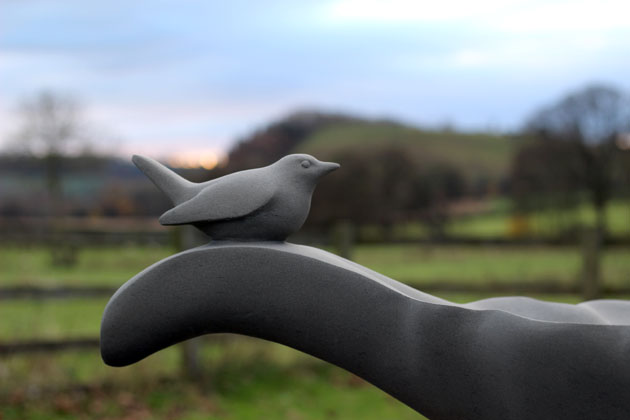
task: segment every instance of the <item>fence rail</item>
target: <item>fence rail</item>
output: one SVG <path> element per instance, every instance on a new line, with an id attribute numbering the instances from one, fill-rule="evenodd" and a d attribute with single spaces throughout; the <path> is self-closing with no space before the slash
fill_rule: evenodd
<path id="1" fill-rule="evenodd" d="M 96 298 L 109 297 L 116 291 L 116 287 L 104 286 L 78 287 L 47 287 L 25 286 L 17 286 L 13 287 L 6 287 L 0 288 L 0 300 L 30 299 L 34 300 L 53 299 L 76 298 Z"/>
<path id="2" fill-rule="evenodd" d="M 0 343 L 0 356 L 5 356 L 19 354 L 44 352 L 46 353 L 70 350 L 89 349 L 98 348 L 100 343 L 99 338 L 74 338 L 70 339 L 48 340 L 34 340 Z"/>

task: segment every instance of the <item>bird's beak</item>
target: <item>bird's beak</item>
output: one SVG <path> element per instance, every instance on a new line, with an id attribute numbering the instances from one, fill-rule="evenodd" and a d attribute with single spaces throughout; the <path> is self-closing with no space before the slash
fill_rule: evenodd
<path id="1" fill-rule="evenodd" d="M 331 172 L 339 168 L 341 166 L 337 163 L 331 162 L 320 162 L 319 165 L 321 169 L 320 170 L 322 176 Z"/>

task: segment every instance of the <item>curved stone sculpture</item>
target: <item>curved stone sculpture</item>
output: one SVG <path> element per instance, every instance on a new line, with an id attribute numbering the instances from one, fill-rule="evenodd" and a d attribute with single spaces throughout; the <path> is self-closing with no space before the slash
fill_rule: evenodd
<path id="1" fill-rule="evenodd" d="M 125 366 L 178 342 L 204 334 L 224 332 L 237 333 L 285 344 L 353 372 L 431 419 L 630 419 L 630 303 L 612 300 L 591 302 L 575 305 L 542 302 L 524 298 L 496 298 L 460 305 L 426 294 L 342 258 L 314 248 L 277 242 L 258 243 L 216 242 L 169 257 L 144 270 L 121 287 L 106 306 L 101 328 L 101 351 L 104 361 L 111 366 Z"/>
<path id="2" fill-rule="evenodd" d="M 352 262 L 318 249 L 281 242 L 300 227 L 308 214 L 311 196 L 319 177 L 337 168 L 338 164 L 321 162 L 309 155 L 291 155 L 267 167 L 237 173 L 200 184 L 190 183 L 149 158 L 135 157 L 134 161 L 176 205 L 160 219 L 165 224 L 193 224 L 216 239 L 210 244 L 171 256 L 142 271 L 119 289 L 106 306 L 101 327 L 101 353 L 104 361 L 111 366 L 126 366 L 175 343 L 204 334 L 226 332 L 247 335 L 285 344 L 351 371 L 433 420 L 514 419 L 630 419 L 630 302 L 605 300 L 573 305 L 543 302 L 525 298 L 497 298 L 459 305 L 419 291 Z"/>

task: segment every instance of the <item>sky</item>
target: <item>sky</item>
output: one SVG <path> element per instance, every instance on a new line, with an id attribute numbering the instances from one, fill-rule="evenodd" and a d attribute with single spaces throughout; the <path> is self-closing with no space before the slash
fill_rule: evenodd
<path id="1" fill-rule="evenodd" d="M 371 118 L 391 118 L 414 125 L 433 127 L 448 124 L 467 130 L 515 131 L 533 111 L 588 83 L 606 83 L 630 91 L 630 4 L 627 0 L 429 1 L 386 0 L 216 1 L 99 0 L 1 0 L 0 5 L 0 148 L 7 144 L 19 127 L 19 104 L 43 89 L 73 95 L 81 101 L 84 120 L 103 136 L 100 141 L 122 156 L 140 152 L 154 157 L 174 156 L 211 157 L 225 153 L 235 141 L 294 111 L 304 109 L 345 112 Z"/>

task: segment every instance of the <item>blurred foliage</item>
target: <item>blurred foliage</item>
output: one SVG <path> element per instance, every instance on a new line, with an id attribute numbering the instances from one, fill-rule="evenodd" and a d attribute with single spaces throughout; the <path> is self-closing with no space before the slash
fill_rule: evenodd
<path id="1" fill-rule="evenodd" d="M 329 226 L 337 220 L 349 220 L 358 225 L 380 224 L 390 230 L 396 224 L 411 220 L 417 220 L 429 226 L 431 232 L 441 233 L 448 216 L 446 203 L 463 195 L 464 183 L 455 169 L 441 165 L 422 167 L 416 165 L 401 149 L 388 148 L 384 150 L 368 150 L 361 153 L 342 152 L 331 159 L 342 164 L 344 171 L 338 171 L 321 180 L 313 200 L 309 222 L 313 226 Z"/>

